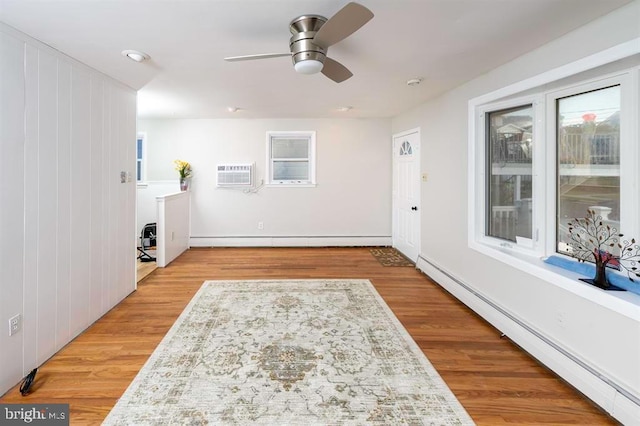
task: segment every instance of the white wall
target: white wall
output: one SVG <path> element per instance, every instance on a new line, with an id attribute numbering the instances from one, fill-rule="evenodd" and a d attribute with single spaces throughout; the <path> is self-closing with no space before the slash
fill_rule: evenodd
<path id="1" fill-rule="evenodd" d="M 120 171 L 134 172 L 135 162 L 135 92 L 38 42 L 0 23 L 0 236 L 0 395 L 12 387 L 31 369 L 42 363 L 132 291 L 135 287 L 135 247 L 130 236 L 135 232 L 135 183 L 120 184 Z M 22 331 L 8 337 L 7 320 L 19 313 L 23 317 Z"/>
<path id="2" fill-rule="evenodd" d="M 467 245 L 467 170 L 468 100 L 640 36 L 640 2 L 635 2 L 586 26 L 439 97 L 394 119 L 392 125 L 393 133 L 420 126 L 422 138 L 422 172 L 428 173 L 429 181 L 422 184 L 421 196 L 424 204 L 438 205 L 440 209 L 423 208 L 421 213 L 422 233 L 422 256 L 453 276 L 455 281 L 463 282 L 475 289 L 481 296 L 493 302 L 571 354 L 631 391 L 635 397 L 640 397 L 640 323 L 636 320 L 577 296 L 538 278 L 469 249 Z M 608 401 L 611 405 L 603 407 L 611 412 L 615 396 L 609 395 L 598 402 Z M 640 413 L 636 410 L 634 419 L 640 420 Z M 443 281 L 448 279 L 445 275 L 441 275 Z M 632 411 L 622 415 L 634 415 Z"/>
<path id="3" fill-rule="evenodd" d="M 330 245 L 339 242 L 356 245 L 373 241 L 386 244 L 390 243 L 391 227 L 391 119 L 301 119 L 255 120 L 239 119 L 217 120 L 204 119 L 188 120 L 171 120 L 139 120 L 138 130 L 147 133 L 148 161 L 147 171 L 150 182 L 179 178 L 173 166 L 174 159 L 189 161 L 193 166 L 191 217 L 191 245 L 274 245 L 276 239 L 291 242 L 287 237 L 302 239 L 308 245 L 320 241 Z M 266 162 L 266 131 L 315 130 L 317 134 L 317 188 L 295 188 L 265 187 L 251 195 L 237 190 L 216 188 L 215 165 L 221 163 L 257 163 L 257 182 L 264 178 Z M 258 222 L 263 222 L 264 230 L 258 230 Z"/>

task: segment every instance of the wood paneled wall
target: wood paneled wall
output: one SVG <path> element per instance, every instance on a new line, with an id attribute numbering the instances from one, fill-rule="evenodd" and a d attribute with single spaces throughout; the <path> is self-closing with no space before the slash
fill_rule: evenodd
<path id="1" fill-rule="evenodd" d="M 135 289 L 135 175 L 136 95 L 135 91 L 0 23 L 0 289 L 0 394 L 6 391 L 30 370 L 42 363 Z M 8 319 L 17 314 L 22 314 L 22 330 L 10 337 L 8 331 Z M 121 184 L 120 175 L 122 171 L 129 173 L 131 180 Z"/>

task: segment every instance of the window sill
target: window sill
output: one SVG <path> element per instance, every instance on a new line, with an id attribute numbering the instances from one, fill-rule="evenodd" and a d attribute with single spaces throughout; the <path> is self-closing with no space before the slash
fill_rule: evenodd
<path id="1" fill-rule="evenodd" d="M 591 278 L 544 262 L 542 259 L 516 252 L 507 248 L 498 249 L 475 242 L 471 242 L 470 247 L 475 250 L 538 278 L 550 284 L 561 288 L 593 303 L 640 322 L 640 295 L 627 291 L 607 291 L 580 281 L 579 278 Z"/>
<path id="2" fill-rule="evenodd" d="M 146 188 L 148 187 L 148 183 L 146 182 L 136 182 L 137 189 L 138 188 Z"/>
<path id="3" fill-rule="evenodd" d="M 283 184 L 277 183 L 269 183 L 264 185 L 267 187 L 284 187 L 293 188 L 293 187 L 300 188 L 304 188 L 315 187 L 318 185 L 311 183 L 303 183 L 299 184 L 289 183 L 281 183 Z"/>

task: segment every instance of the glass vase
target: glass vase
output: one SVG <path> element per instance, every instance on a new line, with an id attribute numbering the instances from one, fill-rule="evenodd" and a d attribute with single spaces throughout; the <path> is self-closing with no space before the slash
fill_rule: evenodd
<path id="1" fill-rule="evenodd" d="M 180 190 L 183 191 L 187 191 L 189 188 L 189 183 L 188 178 L 180 178 Z"/>

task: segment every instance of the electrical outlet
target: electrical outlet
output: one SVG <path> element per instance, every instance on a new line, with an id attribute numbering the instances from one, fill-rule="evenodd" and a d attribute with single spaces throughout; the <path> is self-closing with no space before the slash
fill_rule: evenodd
<path id="1" fill-rule="evenodd" d="M 259 221 L 258 224 L 258 228 L 259 230 L 263 230 L 264 228 L 264 223 L 261 221 Z"/>
<path id="2" fill-rule="evenodd" d="M 21 328 L 21 315 L 19 314 L 9 319 L 9 336 L 11 336 L 17 333 Z"/>

